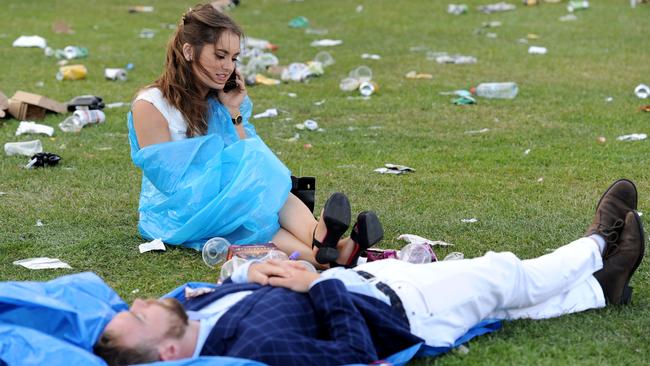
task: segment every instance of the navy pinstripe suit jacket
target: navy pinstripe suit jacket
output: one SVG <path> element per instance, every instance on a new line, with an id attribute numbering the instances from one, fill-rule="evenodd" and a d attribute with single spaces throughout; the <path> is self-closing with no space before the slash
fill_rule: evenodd
<path id="1" fill-rule="evenodd" d="M 222 355 L 256 360 L 272 365 L 295 366 L 316 365 L 322 366 L 356 363 L 368 363 L 388 356 L 423 341 L 410 333 L 409 327 L 396 311 L 384 303 L 371 297 L 348 292 L 341 280 L 329 279 L 318 283 L 307 293 L 298 293 L 282 288 L 249 284 L 224 283 L 215 292 L 187 301 L 184 305 L 187 310 L 197 310 L 228 294 L 252 289 L 253 293 L 236 304 L 220 318 L 206 340 L 200 355 Z"/>

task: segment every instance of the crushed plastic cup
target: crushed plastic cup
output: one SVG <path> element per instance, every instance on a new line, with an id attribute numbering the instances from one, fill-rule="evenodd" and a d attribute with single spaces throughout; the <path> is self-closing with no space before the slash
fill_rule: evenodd
<path id="1" fill-rule="evenodd" d="M 106 68 L 104 74 L 105 78 L 109 80 L 122 81 L 126 81 L 127 79 L 127 72 L 125 69 L 119 68 Z"/>
<path id="2" fill-rule="evenodd" d="M 643 84 L 639 84 L 634 90 L 634 92 L 638 98 L 645 99 L 649 97 L 650 95 L 650 87 L 647 85 Z"/>
<path id="3" fill-rule="evenodd" d="M 221 266 L 220 275 L 220 281 L 223 281 L 232 276 L 232 275 L 237 268 L 247 262 L 242 258 L 237 256 L 233 256 L 232 258 L 227 261 Z"/>
<path id="4" fill-rule="evenodd" d="M 60 81 L 63 80 L 77 80 L 84 79 L 87 74 L 87 69 L 84 65 L 78 64 L 76 65 L 71 65 L 61 66 L 58 73 L 56 75 L 56 79 Z"/>
<path id="5" fill-rule="evenodd" d="M 208 240 L 204 245 L 202 249 L 202 257 L 205 264 L 212 268 L 223 262 L 226 259 L 229 247 L 231 245 L 229 241 L 224 238 L 220 237 L 216 237 Z"/>
<path id="6" fill-rule="evenodd" d="M 356 79 L 360 82 L 368 81 L 372 80 L 373 73 L 371 68 L 367 66 L 363 65 L 354 69 L 349 73 L 349 77 L 352 78 Z"/>
<path id="7" fill-rule="evenodd" d="M 417 264 L 429 263 L 432 262 L 435 257 L 431 248 L 428 244 L 418 243 L 411 243 L 403 247 L 400 252 L 399 259 L 406 262 Z"/>
<path id="8" fill-rule="evenodd" d="M 359 88 L 361 95 L 368 97 L 375 93 L 378 88 L 377 84 L 371 81 L 365 81 L 360 83 Z"/>
<path id="9" fill-rule="evenodd" d="M 312 131 L 314 131 L 318 129 L 318 124 L 316 121 L 309 119 L 303 122 L 304 127 L 309 130 Z"/>
<path id="10" fill-rule="evenodd" d="M 343 79 L 342 79 L 339 85 L 340 89 L 347 92 L 356 90 L 358 89 L 360 84 L 359 80 L 355 78 L 348 77 Z"/>
<path id="11" fill-rule="evenodd" d="M 329 66 L 335 63 L 334 59 L 329 52 L 325 51 L 320 51 L 315 55 L 314 60 L 315 61 L 321 63 L 322 66 L 325 67 Z"/>
<path id="12" fill-rule="evenodd" d="M 43 152 L 43 148 L 40 140 L 34 140 L 30 141 L 16 142 L 11 142 L 5 143 L 4 148 L 5 154 L 9 156 L 19 155 L 24 156 L 30 157 L 38 153 Z"/>

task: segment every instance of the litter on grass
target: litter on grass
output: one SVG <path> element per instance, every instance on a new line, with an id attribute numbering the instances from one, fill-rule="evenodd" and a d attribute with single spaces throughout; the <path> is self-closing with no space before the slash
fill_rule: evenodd
<path id="1" fill-rule="evenodd" d="M 448 4 L 447 11 L 447 13 L 454 15 L 459 15 L 464 14 L 468 12 L 468 8 L 467 5 L 463 4 Z"/>
<path id="2" fill-rule="evenodd" d="M 380 60 L 381 58 L 381 56 L 377 54 L 362 53 L 361 58 L 363 59 Z"/>
<path id="3" fill-rule="evenodd" d="M 270 108 L 272 109 L 267 109 L 266 111 L 256 114 L 252 117 L 255 119 L 266 118 L 274 117 L 278 116 L 278 112 L 277 108 Z"/>
<path id="4" fill-rule="evenodd" d="M 402 240 L 408 243 L 416 243 L 427 244 L 433 246 L 439 245 L 440 246 L 453 246 L 453 244 L 438 240 L 431 240 L 417 235 L 411 234 L 402 234 L 397 237 L 398 240 Z"/>
<path id="5" fill-rule="evenodd" d="M 515 10 L 516 6 L 515 5 L 503 2 L 498 3 L 480 6 L 479 5 L 478 10 L 484 13 L 489 14 L 497 12 L 502 12 Z"/>
<path id="6" fill-rule="evenodd" d="M 4 148 L 6 155 L 11 156 L 15 155 L 19 155 L 31 157 L 35 154 L 43 152 L 43 148 L 40 140 L 30 140 L 32 141 L 14 142 L 5 143 Z"/>
<path id="7" fill-rule="evenodd" d="M 46 125 L 38 124 L 32 121 L 21 121 L 18 126 L 15 135 L 18 136 L 24 134 L 44 134 L 51 137 L 54 133 L 54 128 Z"/>
<path id="8" fill-rule="evenodd" d="M 618 142 L 619 141 L 639 141 L 647 139 L 647 134 L 643 133 L 636 133 L 632 134 L 624 135 L 617 137 Z"/>
<path id="9" fill-rule="evenodd" d="M 638 98 L 643 99 L 647 99 L 650 95 L 650 87 L 647 85 L 643 84 L 639 84 L 634 90 L 634 92 Z"/>
<path id="10" fill-rule="evenodd" d="M 453 253 L 449 253 L 443 260 L 443 261 L 454 260 L 460 260 L 464 259 L 464 257 L 463 253 L 459 252 L 451 252 Z"/>
<path id="11" fill-rule="evenodd" d="M 34 270 L 47 269 L 57 269 L 61 268 L 72 269 L 70 265 L 56 258 L 40 257 L 35 258 L 31 258 L 14 261 L 12 264 L 22 266 L 26 268 Z"/>
<path id="12" fill-rule="evenodd" d="M 547 48 L 538 46 L 530 46 L 528 50 L 529 55 L 530 54 L 539 55 L 545 55 L 547 52 Z"/>
<path id="13" fill-rule="evenodd" d="M 407 166 L 387 163 L 384 167 L 378 168 L 373 171 L 382 174 L 390 174 L 397 175 L 404 174 L 410 172 L 415 172 L 415 169 L 411 168 Z"/>
<path id="14" fill-rule="evenodd" d="M 31 36 L 21 36 L 16 39 L 12 44 L 13 47 L 36 47 L 44 49 L 47 45 L 47 41 L 42 37 L 35 35 Z"/>
<path id="15" fill-rule="evenodd" d="M 405 73 L 405 77 L 411 79 L 432 79 L 433 77 L 433 75 L 428 73 L 418 73 L 415 71 L 409 71 L 406 75 Z"/>
<path id="16" fill-rule="evenodd" d="M 466 219 L 461 219 L 461 222 L 464 223 L 473 223 L 478 222 L 478 219 L 476 218 L 470 218 Z"/>
<path id="17" fill-rule="evenodd" d="M 160 240 L 162 239 L 154 239 L 153 241 L 145 243 L 140 244 L 138 248 L 139 248 L 140 253 L 144 253 L 149 251 L 158 250 L 165 251 L 166 249 L 164 243 Z"/>
<path id="18" fill-rule="evenodd" d="M 313 41 L 310 45 L 313 47 L 328 47 L 340 45 L 344 42 L 342 40 L 324 39 L 320 39 L 322 40 L 317 40 Z"/>
<path id="19" fill-rule="evenodd" d="M 40 227 L 44 226 L 43 222 L 39 219 L 38 221 L 37 219 L 35 226 Z"/>

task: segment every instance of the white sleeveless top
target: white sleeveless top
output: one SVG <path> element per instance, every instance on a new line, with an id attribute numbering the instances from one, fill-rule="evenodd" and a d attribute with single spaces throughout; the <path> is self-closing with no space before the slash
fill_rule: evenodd
<path id="1" fill-rule="evenodd" d="M 149 88 L 141 91 L 135 99 L 134 102 L 140 100 L 144 100 L 152 104 L 162 115 L 167 121 L 172 141 L 187 139 L 187 124 L 180 111 L 166 100 L 163 96 L 161 91 L 157 88 Z"/>

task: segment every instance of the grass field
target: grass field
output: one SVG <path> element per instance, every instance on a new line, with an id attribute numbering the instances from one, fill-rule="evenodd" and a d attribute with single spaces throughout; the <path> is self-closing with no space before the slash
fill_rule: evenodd
<path id="1" fill-rule="evenodd" d="M 367 208 L 377 211 L 387 231 L 381 247 L 401 247 L 395 238 L 405 232 L 456 244 L 451 250 L 438 249 L 439 257 L 453 250 L 474 258 L 489 250 L 514 252 L 525 258 L 537 256 L 581 236 L 591 220 L 597 200 L 613 180 L 624 176 L 638 183 L 640 212 L 650 207 L 650 142 L 616 142 L 617 135 L 650 132 L 650 114 L 638 110 L 650 101 L 638 99 L 632 91 L 638 83 L 650 84 L 650 4 L 631 8 L 626 0 L 593 1 L 589 10 L 576 12 L 578 20 L 564 23 L 557 19 L 566 13 L 566 2 L 527 7 L 516 1 L 516 11 L 486 15 L 475 8 L 490 1 L 467 1 L 470 13 L 456 17 L 446 13 L 447 1 L 246 0 L 231 13 L 249 36 L 267 39 L 280 46 L 276 53 L 282 64 L 311 60 L 320 49 L 308 46 L 312 40 L 322 38 L 342 39 L 344 44 L 327 49 L 337 61 L 320 77 L 307 82 L 248 88 L 257 113 L 273 107 L 283 110 L 278 118 L 254 120 L 258 133 L 296 175 L 314 175 L 318 179 L 317 212 L 331 192 L 342 191 L 349 195 L 355 212 Z M 25 157 L 1 157 L 0 169 L 0 280 L 47 280 L 65 274 L 83 271 L 98 272 L 127 302 L 142 296 L 157 296 L 186 281 L 214 281 L 218 273 L 204 265 L 198 252 L 170 247 L 166 252 L 139 254 L 137 247 L 142 241 L 136 227 L 141 174 L 130 162 L 126 123 L 127 107 L 106 110 L 107 123 L 82 129 L 79 134 L 64 134 L 56 126 L 65 116 L 49 114 L 43 123 L 56 127 L 55 137 L 40 137 L 46 151 L 60 154 L 63 162 L 53 169 L 24 170 Z M 138 88 L 154 80 L 162 70 L 165 44 L 172 31 L 165 25 L 174 24 L 193 1 L 151 0 L 155 13 L 127 14 L 130 1 L 5 0 L 0 15 L 0 90 L 10 97 L 17 89 L 41 94 L 62 102 L 83 94 L 101 95 L 107 103 L 130 101 Z M 469 342 L 469 354 L 454 353 L 438 358 L 413 362 L 419 365 L 440 364 L 633 365 L 650 363 L 650 348 L 645 340 L 650 329 L 650 271 L 645 260 L 634 278 L 635 296 L 631 306 L 593 311 L 546 321 L 518 321 L 506 323 L 501 331 Z M 54 49 L 76 44 L 89 48 L 89 58 L 79 61 L 89 68 L 87 80 L 58 82 L 56 59 L 45 57 L 40 49 L 11 48 L 11 44 L 19 35 L 42 35 Z M 463 89 L 488 81 L 516 81 L 521 91 L 515 100 L 479 100 L 477 105 L 455 106 L 440 91 Z M 337 85 L 354 67 L 369 65 L 380 88 L 369 100 L 351 99 Z M 60 258 L 75 269 L 32 271 L 11 264 L 14 260 L 43 256 Z M 479 59 L 475 65 L 441 65 L 426 58 L 426 50 L 472 55 Z M 309 18 L 312 27 L 330 31 L 322 37 L 287 27 L 289 19 L 301 15 Z M 126 82 L 105 81 L 104 67 L 122 67 L 131 61 L 135 66 Z M 14 135 L 18 120 L 0 120 L 1 143 L 37 138 Z M 380 175 L 372 171 L 386 163 L 405 164 L 418 170 L 403 176 Z M 496 39 L 473 33 L 485 21 L 502 21 L 502 27 L 486 30 L 497 34 Z M 316 120 L 325 132 L 298 131 L 293 125 L 309 118 Z M 76 33 L 54 34 L 51 23 L 63 19 Z M 413 80 L 403 77 L 409 70 L 433 74 L 432 80 Z M 548 47 L 548 55 L 537 56 L 526 53 L 530 44 Z M 152 40 L 137 37 L 143 27 L 156 30 Z M 381 54 L 381 60 L 361 60 L 361 53 Z M 518 42 L 529 34 L 539 35 L 525 44 Z M 477 223 L 461 223 L 461 218 L 478 218 Z M 287 140 L 299 132 L 298 142 Z M 465 133 L 486 128 L 487 133 Z"/>

